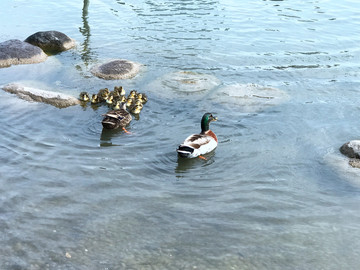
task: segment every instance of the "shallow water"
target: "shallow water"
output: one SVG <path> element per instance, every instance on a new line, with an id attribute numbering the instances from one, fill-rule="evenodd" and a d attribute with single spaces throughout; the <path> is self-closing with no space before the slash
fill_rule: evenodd
<path id="1" fill-rule="evenodd" d="M 78 106 L 60 109 L 44 104 L 26 102 L 2 91 L 0 95 L 1 152 L 0 187 L 1 269 L 356 269 L 360 263 L 360 174 L 348 168 L 338 149 L 346 141 L 359 138 L 359 106 L 357 100 L 360 87 L 359 44 L 360 7 L 356 1 L 206 1 L 92 1 L 86 2 L 10 1 L 0 2 L 0 41 L 16 38 L 22 40 L 37 31 L 57 30 L 65 33 L 79 42 L 77 48 L 48 58 L 44 63 L 0 69 L 0 84 L 18 81 L 51 89 L 76 96 L 82 91 L 94 92 L 101 88 L 122 85 L 127 91 L 134 88 L 146 93 L 150 97 L 138 120 L 134 120 L 129 127 L 130 135 L 121 131 L 103 132 L 100 123 L 107 106 L 95 108 Z M 290 97 L 279 104 L 254 111 L 246 109 L 229 97 L 229 102 L 217 102 L 216 96 L 226 87 L 251 83 L 279 89 Z M 219 138 L 219 147 L 204 160 L 179 160 L 174 149 L 191 133 L 199 131 L 201 115 L 209 110 L 220 119 L 210 126 Z M 90 67 L 111 58 L 123 58 L 142 63 L 144 67 L 141 73 L 132 80 L 107 81 L 92 77 Z M 181 92 L 181 83 L 171 81 L 172 76 L 184 71 L 206 77 L 205 83 L 193 93 L 188 85 Z"/>

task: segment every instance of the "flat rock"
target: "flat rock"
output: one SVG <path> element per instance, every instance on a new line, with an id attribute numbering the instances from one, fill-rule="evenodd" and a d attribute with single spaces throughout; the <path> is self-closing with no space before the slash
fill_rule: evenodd
<path id="1" fill-rule="evenodd" d="M 51 54 L 56 53 L 57 53 L 68 50 L 74 47 L 76 42 L 65 34 L 57 31 L 41 31 L 33 34 L 26 38 L 25 41 L 26 42 L 39 47 L 44 51 Z"/>
<path id="2" fill-rule="evenodd" d="M 350 158 L 360 159 L 360 140 L 352 140 L 342 145 L 339 150 L 344 155 Z"/>
<path id="3" fill-rule="evenodd" d="M 225 86 L 217 90 L 211 98 L 213 101 L 230 107 L 235 108 L 239 111 L 249 113 L 261 111 L 267 108 L 286 102 L 290 98 L 286 92 L 276 88 L 263 86 L 256 84 L 242 84 L 238 83 L 231 85 Z"/>
<path id="4" fill-rule="evenodd" d="M 176 72 L 167 73 L 150 83 L 147 88 L 151 91 L 151 90 L 156 91 L 156 94 L 168 99 L 172 99 L 176 98 L 185 99 L 189 98 L 193 99 L 202 98 L 206 94 L 212 89 L 216 87 L 220 84 L 220 80 L 213 75 L 200 73 L 189 71 L 174 71 Z"/>
<path id="5" fill-rule="evenodd" d="M 140 69 L 140 64 L 128 60 L 120 59 L 115 59 L 117 60 L 112 60 L 106 63 L 93 66 L 90 71 L 93 75 L 103 79 L 109 80 L 124 79 L 129 79 L 137 75 Z"/>
<path id="6" fill-rule="evenodd" d="M 0 68 L 4 67 L 8 67 L 12 65 L 38 63 L 42 62 L 46 60 L 47 56 L 42 49 L 38 47 L 22 41 L 15 39 L 13 39 L 0 43 Z"/>
<path id="7" fill-rule="evenodd" d="M 49 104 L 59 108 L 64 108 L 70 106 L 79 104 L 80 102 L 78 99 L 72 96 L 61 93 L 44 90 L 25 86 L 17 83 L 12 83 L 2 87 L 3 90 L 10 93 L 15 94 L 20 98 L 29 101 L 41 102 Z"/>

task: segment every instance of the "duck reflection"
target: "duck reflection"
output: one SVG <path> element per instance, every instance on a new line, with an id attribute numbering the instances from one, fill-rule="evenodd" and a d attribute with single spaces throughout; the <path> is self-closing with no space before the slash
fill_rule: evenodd
<path id="1" fill-rule="evenodd" d="M 177 163 L 177 165 L 175 169 L 175 173 L 179 174 L 183 174 L 189 170 L 197 168 L 202 167 L 208 166 L 214 163 L 215 150 L 203 156 L 206 158 L 205 160 L 198 157 L 196 158 L 185 158 L 178 156 Z M 177 175 L 177 177 L 182 177 L 181 175 Z"/>
<path id="2" fill-rule="evenodd" d="M 107 129 L 103 128 L 101 133 L 100 140 L 100 146 L 102 147 L 115 146 L 119 146 L 119 144 L 114 144 L 112 141 L 113 138 L 118 136 L 122 133 L 124 133 L 125 132 L 121 129 Z"/>

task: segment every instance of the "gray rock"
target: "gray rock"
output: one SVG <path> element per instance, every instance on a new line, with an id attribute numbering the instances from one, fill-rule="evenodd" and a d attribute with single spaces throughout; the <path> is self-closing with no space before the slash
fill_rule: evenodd
<path id="1" fill-rule="evenodd" d="M 134 77 L 138 73 L 140 68 L 140 64 L 126 60 L 122 59 L 116 59 L 103 64 L 97 65 L 91 68 L 91 73 L 96 76 L 100 78 L 108 80 L 119 79 L 128 79 Z"/>
<path id="2" fill-rule="evenodd" d="M 56 31 L 42 31 L 31 35 L 25 39 L 25 42 L 32 44 L 32 45 L 40 47 L 43 50 L 48 53 L 58 53 L 73 48 L 75 45 L 75 41 L 63 33 Z"/>
<path id="3" fill-rule="evenodd" d="M 360 159 L 360 140 L 352 140 L 342 145 L 339 150 L 344 155 L 350 158 L 353 158 Z"/>
<path id="4" fill-rule="evenodd" d="M 42 62 L 46 60 L 47 56 L 42 50 L 41 48 L 37 47 L 25 42 L 15 39 L 13 39 L 0 43 L 0 68 L 4 67 L 8 67 L 12 65 L 23 64 L 27 64 L 38 63 Z"/>
<path id="5" fill-rule="evenodd" d="M 72 96 L 61 93 L 43 90 L 35 88 L 25 86 L 21 84 L 16 83 L 12 83 L 2 87 L 3 90 L 10 93 L 15 94 L 20 98 L 24 99 L 28 101 L 33 101 L 46 103 L 54 106 L 60 108 L 64 108 L 70 106 L 79 104 L 80 102 L 78 99 Z"/>

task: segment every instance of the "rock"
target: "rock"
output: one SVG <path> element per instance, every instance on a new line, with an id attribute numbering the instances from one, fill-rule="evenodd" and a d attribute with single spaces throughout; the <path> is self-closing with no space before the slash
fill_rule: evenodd
<path id="1" fill-rule="evenodd" d="M 360 168 L 360 159 L 353 159 L 349 161 L 349 165 L 353 167 L 354 168 Z"/>
<path id="2" fill-rule="evenodd" d="M 342 145 L 339 150 L 344 155 L 350 158 L 353 158 L 360 159 L 360 140 L 352 140 Z"/>
<path id="3" fill-rule="evenodd" d="M 25 39 L 25 42 L 32 44 L 32 45 L 40 47 L 43 50 L 48 53 L 53 53 L 51 54 L 57 53 L 68 50 L 74 47 L 75 45 L 75 41 L 63 33 L 56 31 L 42 31 L 31 35 Z"/>
<path id="4" fill-rule="evenodd" d="M 16 83 L 12 83 L 2 87 L 3 90 L 10 93 L 15 94 L 20 98 L 29 101 L 33 101 L 46 103 L 54 106 L 60 108 L 64 108 L 70 106 L 79 104 L 80 102 L 78 99 L 72 96 L 61 93 L 43 90 L 35 88 L 24 86 L 20 84 Z"/>
<path id="5" fill-rule="evenodd" d="M 23 64 L 27 64 L 38 63 L 42 62 L 46 60 L 47 56 L 42 50 L 41 48 L 37 47 L 25 42 L 15 39 L 13 39 L 0 43 L 0 67 L 8 67 L 12 65 Z"/>
<path id="6" fill-rule="evenodd" d="M 156 91 L 156 94 L 160 95 L 165 98 L 169 99 L 188 98 L 194 99 L 201 98 L 210 90 L 216 87 L 220 84 L 220 80 L 213 75 L 198 73 L 190 71 L 176 71 L 164 75 L 150 83 L 147 87 L 150 90 Z"/>
<path id="7" fill-rule="evenodd" d="M 269 107 L 277 105 L 282 103 L 288 100 L 290 98 L 286 92 L 276 88 L 263 86 L 255 84 L 244 84 L 236 83 L 238 84 L 229 85 L 218 89 L 211 98 L 214 101 L 229 107 L 232 109 L 234 108 L 238 111 L 249 113 L 261 111 Z"/>
<path id="8" fill-rule="evenodd" d="M 122 59 L 116 59 L 103 64 L 97 65 L 91 68 L 91 73 L 96 76 L 100 78 L 108 80 L 121 79 L 129 79 L 135 76 L 139 72 L 140 68 L 140 64 L 126 60 Z"/>
<path id="9" fill-rule="evenodd" d="M 347 157 L 337 152 L 338 151 L 335 152 L 330 149 L 330 152 L 329 152 L 325 155 L 323 159 L 325 165 L 326 164 L 330 168 L 338 175 L 340 179 L 346 180 L 348 182 L 352 185 L 359 187 L 360 187 L 360 172 L 359 168 L 360 164 L 360 160 L 358 159 L 350 159 Z"/>

